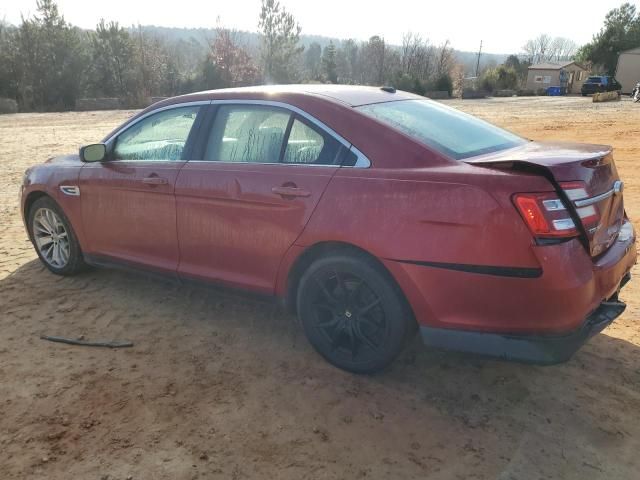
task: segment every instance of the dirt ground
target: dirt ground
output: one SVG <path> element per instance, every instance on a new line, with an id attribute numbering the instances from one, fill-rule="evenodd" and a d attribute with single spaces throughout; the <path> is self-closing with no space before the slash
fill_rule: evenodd
<path id="1" fill-rule="evenodd" d="M 417 340 L 387 372 L 373 377 L 349 375 L 333 368 L 312 351 L 295 320 L 271 304 L 214 290 L 180 286 L 120 271 L 97 270 L 74 278 L 57 278 L 42 267 L 26 237 L 17 208 L 18 191 L 24 169 L 54 154 L 75 151 L 80 144 L 96 141 L 133 112 L 101 112 L 0 115 L 0 477 L 4 479 L 196 479 L 223 478 L 332 479 L 355 478 L 392 479 L 636 479 L 640 466 L 640 280 L 632 281 L 621 296 L 629 303 L 625 314 L 602 334 L 594 338 L 568 363 L 553 367 L 536 367 L 426 350 Z M 583 98 L 525 98 L 447 102 L 536 140 L 559 139 L 614 144 L 618 166 L 624 180 L 627 211 L 640 224 L 640 108 L 627 100 L 596 105 Z M 41 334 L 134 341 L 134 348 L 114 350 L 67 346 L 39 340 Z"/>

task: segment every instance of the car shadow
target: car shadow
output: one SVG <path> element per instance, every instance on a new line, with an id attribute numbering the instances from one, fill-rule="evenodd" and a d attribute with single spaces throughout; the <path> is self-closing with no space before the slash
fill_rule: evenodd
<path id="1" fill-rule="evenodd" d="M 382 466 L 400 454 L 412 475 L 420 472 L 429 478 L 457 478 L 474 468 L 484 473 L 477 478 L 608 478 L 634 471 L 640 430 L 640 352 L 636 344 L 615 336 L 639 339 L 628 311 L 612 327 L 594 338 L 566 364 L 542 367 L 426 349 L 417 338 L 386 372 L 371 376 L 354 376 L 331 367 L 310 348 L 295 318 L 276 304 L 222 289 L 180 284 L 129 272 L 96 269 L 68 279 L 54 275 L 33 259 L 0 280 L 0 307 L 5 344 L 0 350 L 2 384 L 7 400 L 15 406 L 14 418 L 29 418 L 47 411 L 65 411 L 83 418 L 91 412 L 113 415 L 123 422 L 142 414 L 148 420 L 168 415 L 185 419 L 184 428 L 172 423 L 176 435 L 190 436 L 206 423 L 201 412 L 235 418 L 239 411 L 255 432 L 261 428 L 279 438 L 272 425 L 295 432 L 309 428 L 311 437 L 333 438 L 333 448 L 318 447 L 320 457 L 339 466 L 348 453 L 338 446 L 352 440 L 353 423 L 359 424 L 358 440 L 365 447 L 375 449 L 376 442 L 387 442 L 388 452 L 375 459 Z M 52 344 L 38 339 L 41 334 L 97 340 L 133 341 L 135 347 L 118 351 Z M 39 400 L 26 401 L 23 411 L 18 406 L 26 392 Z M 290 453 L 302 452 L 304 442 L 286 447 Z M 49 391 L 55 399 L 55 408 L 45 402 Z M 229 427 L 230 438 L 240 434 Z M 249 428 L 235 422 L 233 429 Z"/>

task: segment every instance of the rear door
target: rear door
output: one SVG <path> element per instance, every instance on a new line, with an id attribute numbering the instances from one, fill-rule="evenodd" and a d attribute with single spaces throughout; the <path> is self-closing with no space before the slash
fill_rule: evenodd
<path id="1" fill-rule="evenodd" d="M 108 141 L 108 160 L 100 163 L 86 163 L 81 170 L 79 181 L 82 199 L 82 216 L 87 245 L 85 253 L 100 257 L 105 257 L 147 266 L 164 271 L 175 271 L 178 263 L 178 250 L 176 226 L 175 183 L 189 150 L 201 105 L 195 104 L 165 109 L 142 118 Z"/>
<path id="2" fill-rule="evenodd" d="M 242 103 L 224 103 L 212 107 L 210 116 L 201 129 L 200 161 L 188 161 L 181 172 L 176 184 L 177 219 L 180 247 L 179 275 L 221 281 L 232 285 L 268 293 L 273 291 L 278 267 L 284 254 L 300 235 L 347 149 L 339 140 L 310 121 L 286 108 L 255 102 Z"/>

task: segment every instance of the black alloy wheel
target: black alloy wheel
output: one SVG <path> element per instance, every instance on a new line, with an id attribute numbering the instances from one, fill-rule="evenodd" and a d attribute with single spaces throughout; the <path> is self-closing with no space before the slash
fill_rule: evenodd
<path id="1" fill-rule="evenodd" d="M 414 323 L 404 299 L 388 273 L 367 257 L 337 256 L 322 259 L 313 263 L 302 277 L 298 292 L 298 312 L 308 338 L 317 351 L 331 363 L 343 369 L 356 373 L 370 373 L 380 370 L 389 365 L 402 349 Z"/>

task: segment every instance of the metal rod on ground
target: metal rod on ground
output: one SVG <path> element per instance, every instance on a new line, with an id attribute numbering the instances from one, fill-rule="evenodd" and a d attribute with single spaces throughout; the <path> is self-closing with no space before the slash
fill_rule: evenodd
<path id="1" fill-rule="evenodd" d="M 132 347 L 134 344 L 131 342 L 126 341 L 122 342 L 114 341 L 88 341 L 72 339 L 61 337 L 42 335 L 40 338 L 48 341 L 73 345 L 84 346 L 96 347 L 117 348 Z"/>

